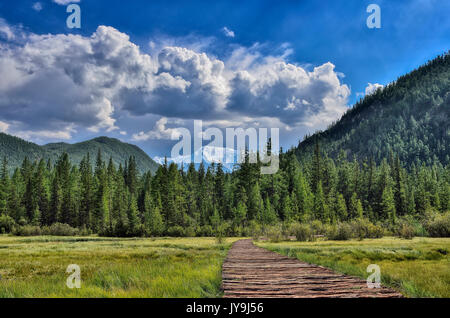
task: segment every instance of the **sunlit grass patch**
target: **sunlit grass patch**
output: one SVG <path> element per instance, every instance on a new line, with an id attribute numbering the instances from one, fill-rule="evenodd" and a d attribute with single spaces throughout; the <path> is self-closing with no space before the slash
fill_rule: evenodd
<path id="1" fill-rule="evenodd" d="M 8 236 L 0 236 L 0 262 L 0 297 L 175 297 L 221 297 L 221 266 L 231 244 L 235 239 L 228 239 L 219 246 L 214 238 L 151 238 L 133 239 L 86 237 L 42 237 L 20 238 Z M 76 264 L 80 266 L 82 284 L 80 289 L 69 289 L 66 285 L 67 274 L 66 269 L 69 264 Z"/>

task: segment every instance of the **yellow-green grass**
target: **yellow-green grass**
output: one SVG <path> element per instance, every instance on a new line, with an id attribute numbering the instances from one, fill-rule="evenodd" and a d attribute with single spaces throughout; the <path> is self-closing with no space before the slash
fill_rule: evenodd
<path id="1" fill-rule="evenodd" d="M 376 264 L 380 266 L 382 284 L 389 286 L 399 291 L 404 295 L 410 297 L 450 297 L 450 238 L 416 238 L 409 240 L 386 237 L 379 239 L 373 239 L 341 241 L 291 242 L 272 243 L 264 242 L 257 242 L 257 245 L 282 254 L 298 258 L 303 261 L 328 267 L 345 274 L 354 275 L 366 279 L 369 274 L 366 270 L 369 264 Z"/>
<path id="2" fill-rule="evenodd" d="M 226 239 L 219 245 L 214 238 L 140 238 L 134 239 L 87 237 L 15 237 L 2 235 L 0 239 L 0 297 L 153 297 L 162 298 L 195 297 L 221 297 L 221 266 L 229 248 L 235 239 Z M 81 289 L 71 289 L 66 286 L 66 281 L 70 274 L 66 273 L 68 264 L 78 264 L 81 270 Z"/>

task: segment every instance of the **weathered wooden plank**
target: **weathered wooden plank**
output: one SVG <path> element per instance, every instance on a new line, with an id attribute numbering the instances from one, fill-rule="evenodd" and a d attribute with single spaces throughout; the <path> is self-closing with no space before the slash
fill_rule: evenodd
<path id="1" fill-rule="evenodd" d="M 340 274 L 324 267 L 310 264 L 269 251 L 255 246 L 251 240 L 240 240 L 235 243 L 229 252 L 222 269 L 222 286 L 225 297 L 241 297 L 248 298 L 257 297 L 280 298 L 291 297 L 295 298 L 338 297 L 352 298 L 359 297 L 403 297 L 400 293 L 384 287 L 377 289 L 369 289 L 365 281 L 355 277 Z"/>

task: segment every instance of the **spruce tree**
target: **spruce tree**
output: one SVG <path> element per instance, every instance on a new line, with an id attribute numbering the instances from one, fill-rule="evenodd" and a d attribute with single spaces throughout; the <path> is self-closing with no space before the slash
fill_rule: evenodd
<path id="1" fill-rule="evenodd" d="M 2 215 L 7 214 L 8 210 L 8 198 L 10 190 L 10 181 L 8 173 L 7 164 L 7 160 L 5 156 L 3 159 L 1 168 L 0 173 L 0 215 Z"/>

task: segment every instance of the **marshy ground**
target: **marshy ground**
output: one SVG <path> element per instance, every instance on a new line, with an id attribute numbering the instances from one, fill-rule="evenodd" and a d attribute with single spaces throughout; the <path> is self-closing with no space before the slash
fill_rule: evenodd
<path id="1" fill-rule="evenodd" d="M 0 297 L 160 297 L 164 298 L 179 297 L 222 297 L 222 265 L 231 246 L 239 238 L 229 238 L 219 245 L 215 238 L 141 238 L 59 237 L 40 236 L 34 237 L 17 237 L 0 235 Z M 387 238 L 341 241 L 291 242 L 255 242 L 259 246 L 310 263 L 324 266 L 343 274 L 355 276 L 364 279 L 368 276 L 366 269 L 369 264 L 376 264 L 380 266 L 382 284 L 396 290 L 409 297 L 450 297 L 450 238 L 416 238 L 409 240 L 385 237 Z M 66 271 L 68 264 L 78 264 L 81 270 L 81 289 L 70 289 L 65 285 L 69 275 Z"/>

